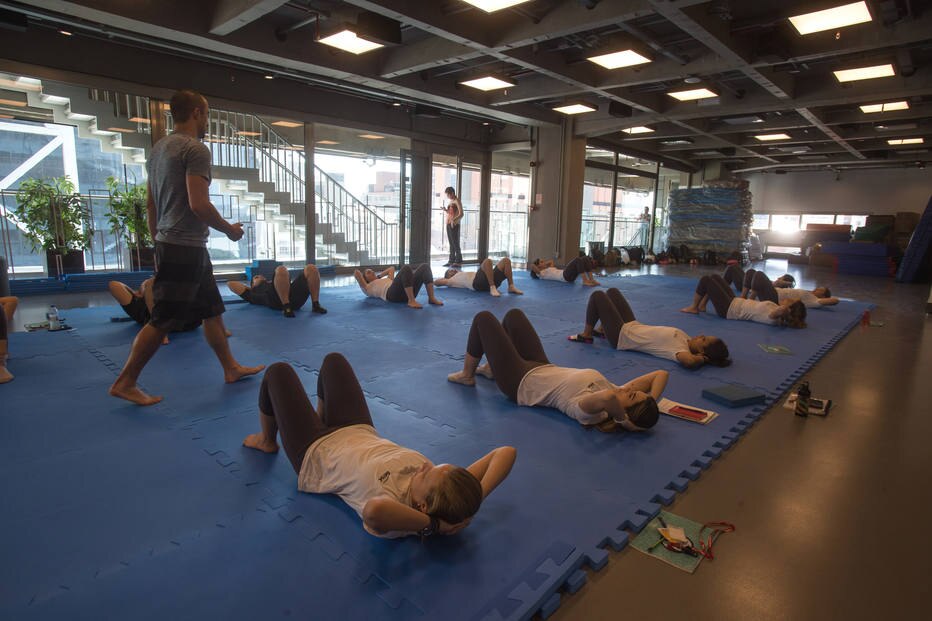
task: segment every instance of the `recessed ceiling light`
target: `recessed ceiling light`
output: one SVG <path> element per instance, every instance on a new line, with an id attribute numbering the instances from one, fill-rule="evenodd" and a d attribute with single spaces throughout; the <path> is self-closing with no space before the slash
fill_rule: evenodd
<path id="1" fill-rule="evenodd" d="M 705 88 L 700 88 L 698 89 L 694 89 L 667 93 L 668 95 L 677 99 L 680 101 L 689 101 L 717 97 L 719 95 Z"/>
<path id="2" fill-rule="evenodd" d="M 639 126 L 623 129 L 622 131 L 629 134 L 637 134 L 652 133 L 656 130 L 645 126 Z"/>
<path id="3" fill-rule="evenodd" d="M 0 99 L 0 104 L 5 105 L 17 107 L 27 107 L 27 102 L 17 100 L 5 99 Z"/>
<path id="4" fill-rule="evenodd" d="M 383 44 L 375 42 L 359 37 L 352 30 L 344 29 L 344 30 L 320 39 L 319 42 L 357 55 L 383 47 Z"/>
<path id="5" fill-rule="evenodd" d="M 339 142 L 331 140 L 327 140 L 326 139 L 322 140 L 316 141 L 316 144 L 325 145 L 334 145 L 339 144 Z"/>
<path id="6" fill-rule="evenodd" d="M 528 0 L 463 0 L 467 3 L 490 13 L 530 1 Z"/>
<path id="7" fill-rule="evenodd" d="M 597 110 L 597 108 L 589 104 L 578 103 L 568 104 L 551 108 L 555 111 L 563 113 L 563 114 L 572 115 L 584 113 L 593 112 Z"/>
<path id="8" fill-rule="evenodd" d="M 675 139 L 671 139 L 665 140 L 660 141 L 660 144 L 667 145 L 686 145 L 693 144 L 695 140 L 688 138 L 679 138 Z"/>
<path id="9" fill-rule="evenodd" d="M 271 123 L 271 125 L 276 126 L 290 128 L 294 128 L 303 126 L 303 123 L 280 120 Z"/>
<path id="10" fill-rule="evenodd" d="M 879 104 L 863 105 L 859 107 L 863 113 L 875 113 L 910 109 L 907 101 L 902 101 L 890 102 Z"/>
<path id="11" fill-rule="evenodd" d="M 385 139 L 385 136 L 374 134 L 370 134 L 366 133 L 368 134 L 363 134 L 357 135 L 361 138 L 375 140 Z"/>
<path id="12" fill-rule="evenodd" d="M 59 30 L 59 33 L 65 36 L 72 36 L 73 34 L 72 32 L 65 30 Z"/>
<path id="13" fill-rule="evenodd" d="M 486 121 L 487 122 L 482 122 L 483 127 L 484 126 L 488 126 L 490 123 Z"/>
<path id="14" fill-rule="evenodd" d="M 650 62 L 652 60 L 631 49 L 589 57 L 588 60 L 608 69 L 614 69 L 642 64 Z"/>
<path id="15" fill-rule="evenodd" d="M 402 104 L 399 102 L 393 102 L 392 105 L 394 107 L 400 107 Z"/>
<path id="16" fill-rule="evenodd" d="M 777 133 L 773 134 L 756 135 L 755 138 L 760 141 L 764 141 L 785 140 L 790 139 L 790 136 L 784 133 Z"/>
<path id="17" fill-rule="evenodd" d="M 131 129 L 122 128 L 114 127 L 108 127 L 106 131 L 109 131 L 123 133 L 135 133 L 135 131 Z"/>
<path id="18" fill-rule="evenodd" d="M 260 132 L 244 131 L 237 131 L 236 134 L 240 136 L 252 137 L 256 137 L 261 135 Z"/>
<path id="19" fill-rule="evenodd" d="M 461 84 L 484 91 L 488 91 L 512 87 L 516 84 L 512 82 L 508 81 L 492 76 L 485 76 L 483 77 L 477 78 L 460 82 Z"/>
<path id="20" fill-rule="evenodd" d="M 265 76 L 264 74 L 264 78 L 268 80 L 272 80 L 276 77 L 275 76 L 270 74 L 266 74 Z"/>
<path id="21" fill-rule="evenodd" d="M 150 124 L 151 123 L 150 119 L 145 118 L 141 117 L 132 117 L 128 119 L 131 122 L 146 124 Z"/>
<path id="22" fill-rule="evenodd" d="M 861 1 L 828 9 L 795 16 L 788 19 L 801 36 L 817 32 L 845 27 L 861 23 L 870 22 L 872 18 L 866 2 Z"/>
<path id="23" fill-rule="evenodd" d="M 908 138 L 906 139 L 892 139 L 887 141 L 889 145 L 894 146 L 905 145 L 920 144 L 924 144 L 924 138 Z"/>
<path id="24" fill-rule="evenodd" d="M 893 65 L 888 63 L 881 65 L 871 66 L 835 71 L 833 72 L 839 82 L 845 82 L 894 76 L 895 72 Z"/>

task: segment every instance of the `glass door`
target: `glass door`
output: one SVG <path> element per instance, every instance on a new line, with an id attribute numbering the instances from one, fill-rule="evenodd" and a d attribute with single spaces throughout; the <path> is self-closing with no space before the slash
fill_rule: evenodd
<path id="1" fill-rule="evenodd" d="M 399 263 L 408 265 L 410 257 L 410 229 L 412 202 L 412 156 L 410 150 L 402 149 L 400 153 L 400 178 L 399 227 Z"/>
<path id="2" fill-rule="evenodd" d="M 446 263 L 451 259 L 450 244 L 446 228 L 446 208 L 449 202 L 445 192 L 448 187 L 453 188 L 463 207 L 464 215 L 460 223 L 459 241 L 463 260 L 467 262 L 476 261 L 478 257 L 480 230 L 480 208 L 482 200 L 482 164 L 454 155 L 434 153 L 432 157 L 430 256 L 432 261 Z"/>

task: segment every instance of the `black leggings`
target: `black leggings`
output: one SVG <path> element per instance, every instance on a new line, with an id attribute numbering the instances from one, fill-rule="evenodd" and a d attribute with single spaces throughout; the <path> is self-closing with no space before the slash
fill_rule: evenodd
<path id="1" fill-rule="evenodd" d="M 574 282 L 580 273 L 589 272 L 591 269 L 589 259 L 586 257 L 576 257 L 565 266 L 563 272 L 564 279 L 568 282 Z"/>
<path id="2" fill-rule="evenodd" d="M 744 289 L 754 292 L 758 299 L 764 301 L 771 301 L 775 303 L 779 303 L 779 297 L 771 280 L 761 271 L 750 269 L 745 273 L 738 265 L 731 265 L 726 268 L 723 277 L 725 282 L 733 285 L 739 293 Z"/>
<path id="3" fill-rule="evenodd" d="M 432 273 L 428 264 L 421 264 L 413 269 L 407 265 L 402 266 L 396 275 L 392 283 L 389 287 L 386 293 L 386 300 L 390 302 L 399 303 L 407 303 L 408 299 L 404 289 L 409 287 L 413 287 L 413 295 L 416 297 L 423 285 L 433 283 L 433 278 Z"/>
<path id="4" fill-rule="evenodd" d="M 2 305 L 0 305 L 0 341 L 6 341 L 8 337 L 7 336 L 7 320 L 5 315 L 5 311 Z"/>
<path id="5" fill-rule="evenodd" d="M 460 241 L 461 222 L 454 225 L 450 224 L 446 224 L 446 230 L 450 246 L 449 259 L 448 263 L 462 263 L 462 255 Z"/>
<path id="6" fill-rule="evenodd" d="M 469 333 L 467 345 L 467 354 L 478 359 L 485 355 L 492 370 L 497 384 L 502 393 L 513 401 L 517 401 L 518 388 L 523 378 L 530 370 L 550 363 L 543 349 L 540 339 L 525 314 L 520 309 L 513 309 L 507 312 L 501 323 L 489 311 L 483 311 L 475 315 Z"/>
<path id="7" fill-rule="evenodd" d="M 697 286 L 695 293 L 702 297 L 708 296 L 715 308 L 718 315 L 723 318 L 727 317 L 728 309 L 732 301 L 736 296 L 730 287 L 721 276 L 717 274 L 705 275 L 701 277 Z"/>
<path id="8" fill-rule="evenodd" d="M 274 417 L 278 426 L 282 445 L 296 473 L 300 471 L 307 450 L 314 442 L 340 428 L 360 424 L 373 424 L 362 390 L 349 362 L 340 353 L 330 353 L 324 359 L 319 372 L 317 390 L 322 411 L 318 413 L 311 404 L 297 374 L 291 366 L 282 362 L 273 363 L 265 372 L 259 394 L 260 414 Z"/>
<path id="9" fill-rule="evenodd" d="M 739 264 L 733 264 L 726 267 L 723 276 L 723 278 L 727 284 L 733 285 L 738 293 L 741 293 L 745 283 L 746 274 Z M 756 272 L 753 269 L 748 272 Z"/>
<path id="10" fill-rule="evenodd" d="M 624 297 L 617 288 L 611 288 L 606 291 L 594 291 L 589 298 L 586 313 L 586 325 L 595 326 L 600 320 L 608 342 L 617 345 L 622 326 L 631 321 L 635 321 L 635 315 Z"/>

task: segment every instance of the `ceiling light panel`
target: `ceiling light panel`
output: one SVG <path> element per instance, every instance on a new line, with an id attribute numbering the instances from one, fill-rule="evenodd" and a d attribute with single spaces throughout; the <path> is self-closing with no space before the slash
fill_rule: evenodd
<path id="1" fill-rule="evenodd" d="M 280 121 L 275 121 L 270 124 L 276 126 L 288 128 L 295 128 L 303 126 L 303 123 L 289 121 L 279 120 Z"/>
<path id="2" fill-rule="evenodd" d="M 360 134 L 359 137 L 361 138 L 373 140 L 380 140 L 385 138 L 385 136 L 374 134 Z"/>
<path id="3" fill-rule="evenodd" d="M 652 133 L 656 130 L 645 126 L 639 126 L 637 127 L 628 128 L 621 130 L 626 133 L 632 135 L 639 134 Z"/>
<path id="4" fill-rule="evenodd" d="M 339 144 L 339 142 L 331 140 L 327 140 L 326 139 L 322 140 L 316 141 L 316 144 L 323 145 L 335 145 Z"/>
<path id="5" fill-rule="evenodd" d="M 839 82 L 846 82 L 894 76 L 895 72 L 893 65 L 888 63 L 881 65 L 871 66 L 835 71 L 833 72 Z"/>
<path id="6" fill-rule="evenodd" d="M 784 133 L 778 133 L 774 134 L 770 134 L 756 135 L 755 138 L 760 141 L 767 141 L 786 140 L 790 139 L 790 136 Z"/>
<path id="7" fill-rule="evenodd" d="M 356 33 L 348 29 L 344 30 L 320 39 L 319 42 L 357 55 L 383 47 L 382 43 L 378 43 L 362 38 L 358 37 Z"/>
<path id="8" fill-rule="evenodd" d="M 583 113 L 594 112 L 597 108 L 588 104 L 574 103 L 551 108 L 555 111 L 570 115 L 581 114 Z"/>
<path id="9" fill-rule="evenodd" d="M 866 2 L 860 1 L 828 9 L 790 17 L 789 20 L 799 33 L 803 35 L 835 29 L 872 21 L 871 15 Z"/>
<path id="10" fill-rule="evenodd" d="M 924 144 L 924 138 L 907 138 L 905 139 L 892 139 L 887 141 L 889 145 L 894 146 L 907 145 L 920 144 Z"/>
<path id="11" fill-rule="evenodd" d="M 606 54 L 590 57 L 587 59 L 590 61 L 608 69 L 615 69 L 647 63 L 651 62 L 651 59 L 646 57 L 630 49 Z"/>
<path id="12" fill-rule="evenodd" d="M 484 91 L 489 91 L 516 86 L 513 82 L 508 81 L 492 76 L 486 76 L 477 78 L 461 82 L 461 84 Z"/>
<path id="13" fill-rule="evenodd" d="M 859 107 L 863 113 L 876 113 L 903 110 L 909 109 L 908 101 L 903 101 L 890 102 L 879 104 L 863 105 Z"/>
<path id="14" fill-rule="evenodd" d="M 700 88 L 698 89 L 694 89 L 667 93 L 668 95 L 677 99 L 680 101 L 690 101 L 718 97 L 718 94 L 704 88 Z"/>
<path id="15" fill-rule="evenodd" d="M 524 3 L 530 0 L 463 0 L 467 3 L 481 9 L 487 13 L 491 13 Z"/>

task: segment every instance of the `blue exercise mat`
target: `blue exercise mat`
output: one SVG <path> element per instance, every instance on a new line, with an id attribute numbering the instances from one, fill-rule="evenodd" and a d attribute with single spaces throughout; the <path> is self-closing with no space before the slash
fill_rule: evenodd
<path id="1" fill-rule="evenodd" d="M 590 287 L 529 279 L 524 273 L 516 276 L 524 296 L 437 289 L 446 305 L 418 310 L 364 298 L 355 285 L 321 290 L 326 316 L 300 310 L 295 320 L 251 304 L 231 306 L 224 317 L 234 355 L 245 365 L 291 361 L 314 403 L 318 368 L 326 352 L 341 351 L 353 365 L 366 393 L 375 425 L 382 434 L 435 460 L 466 465 L 497 445 L 512 444 L 519 452 L 514 472 L 487 501 L 468 529 L 451 538 L 382 540 L 364 533 L 358 516 L 337 498 L 298 493 L 294 471 L 284 454 L 267 455 L 241 447 L 242 437 L 257 430 L 259 376 L 228 385 L 200 330 L 174 335 L 144 370 L 140 384 L 167 399 L 152 408 L 138 408 L 105 395 L 124 361 L 139 326 L 108 321 L 122 313 L 118 306 L 66 311 L 72 333 L 12 334 L 10 368 L 17 380 L 0 388 L 8 431 L 0 442 L 0 473 L 9 501 L 0 511 L 0 525 L 10 534 L 0 546 L 0 617 L 96 619 L 129 609 L 136 619 L 231 618 L 526 619 L 539 611 L 544 618 L 559 606 L 561 587 L 575 592 L 585 581 L 584 563 L 599 569 L 607 560 L 607 549 L 626 545 L 628 529 L 637 531 L 752 426 L 762 412 L 854 326 L 868 305 L 852 301 L 810 312 L 807 330 L 791 330 L 679 313 L 691 298 L 695 280 L 660 276 L 604 277 L 602 285 L 620 287 L 641 321 L 724 338 L 735 364 L 689 372 L 672 363 L 635 352 L 619 352 L 602 339 L 589 346 L 565 340 L 582 328 Z M 550 360 L 559 365 L 596 368 L 617 384 L 659 367 L 671 371 L 666 397 L 720 412 L 718 418 L 704 426 L 664 416 L 650 433 L 608 435 L 585 429 L 556 411 L 514 406 L 484 377 L 472 388 L 446 382 L 446 375 L 461 368 L 469 323 L 475 313 L 486 308 L 501 318 L 509 308 L 523 308 L 539 332 Z M 725 382 L 764 391 L 767 404 L 729 409 L 701 398 L 702 389 Z M 760 343 L 788 346 L 790 355 L 768 354 Z"/>

